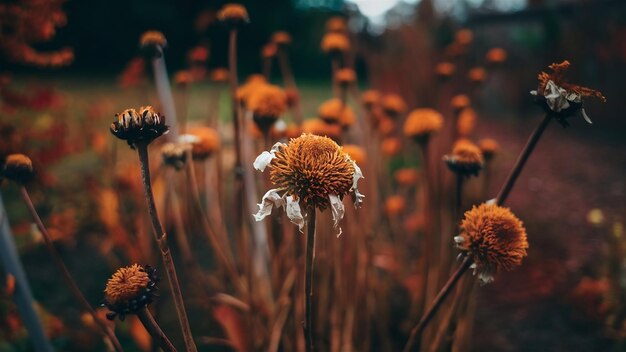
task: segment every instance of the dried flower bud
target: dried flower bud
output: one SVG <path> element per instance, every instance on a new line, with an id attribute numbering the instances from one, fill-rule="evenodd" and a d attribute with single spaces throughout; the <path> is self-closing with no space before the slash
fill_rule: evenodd
<path id="1" fill-rule="evenodd" d="M 346 35 L 338 33 L 328 33 L 322 38 L 321 48 L 324 53 L 331 55 L 339 55 L 348 52 L 350 49 L 350 43 Z"/>
<path id="2" fill-rule="evenodd" d="M 500 147 L 498 143 L 494 139 L 486 138 L 478 141 L 478 145 L 486 161 L 488 161 L 492 159 L 498 151 Z"/>
<path id="3" fill-rule="evenodd" d="M 246 9 L 243 5 L 231 3 L 223 6 L 221 10 L 217 14 L 218 20 L 229 26 L 235 27 L 247 24 L 250 20 Z"/>
<path id="4" fill-rule="evenodd" d="M 143 33 L 140 39 L 140 48 L 150 57 L 155 57 L 160 58 L 163 54 L 163 49 L 167 46 L 167 42 L 165 36 L 159 31 L 151 30 Z"/>
<path id="5" fill-rule="evenodd" d="M 134 148 L 136 143 L 144 143 L 148 144 L 155 139 L 168 132 L 168 126 L 165 125 L 165 117 L 156 111 L 150 106 L 144 106 L 137 111 L 134 109 L 127 109 L 116 115 L 117 120 L 112 123 L 110 127 L 111 133 L 121 140 L 126 140 L 130 147 Z"/>
<path id="6" fill-rule="evenodd" d="M 6 178 L 10 180 L 19 184 L 24 184 L 29 182 L 34 176 L 34 171 L 31 159 L 27 156 L 23 154 L 9 154 L 6 158 L 2 167 L 0 175 L 0 181 L 2 178 Z"/>
<path id="7" fill-rule="evenodd" d="M 110 311 L 107 315 L 108 319 L 112 320 L 119 316 L 120 320 L 124 320 L 126 315 L 135 313 L 141 309 L 152 303 L 156 296 L 157 286 L 159 279 L 156 273 L 156 269 L 149 266 L 141 266 L 137 264 L 133 264 L 132 266 L 119 268 L 108 281 L 104 293 L 104 304 Z"/>
<path id="8" fill-rule="evenodd" d="M 343 68 L 336 71 L 335 76 L 335 78 L 334 76 L 336 83 L 345 88 L 355 83 L 356 81 L 356 75 L 355 71 L 349 68 Z"/>
<path id="9" fill-rule="evenodd" d="M 287 98 L 285 93 L 280 87 L 272 85 L 260 85 L 251 94 L 247 102 L 247 108 L 252 112 L 254 121 L 263 133 L 267 133 L 276 120 L 284 113 L 287 108 Z"/>
<path id="10" fill-rule="evenodd" d="M 406 112 L 407 108 L 407 104 L 401 96 L 397 94 L 386 94 L 382 100 L 382 108 L 385 113 L 390 117 L 395 119 Z"/>
<path id="11" fill-rule="evenodd" d="M 165 143 L 161 148 L 161 153 L 164 164 L 173 167 L 177 170 L 181 170 L 184 168 L 187 158 L 187 151 L 192 148 L 190 144 L 184 143 Z"/>
<path id="12" fill-rule="evenodd" d="M 469 140 L 460 140 L 455 143 L 451 154 L 444 156 L 444 160 L 450 170 L 461 176 L 468 177 L 473 175 L 476 176 L 482 168 L 484 163 L 483 157 L 480 149 Z"/>
<path id="13" fill-rule="evenodd" d="M 443 127 L 443 118 L 440 113 L 433 109 L 427 108 L 420 108 L 412 111 L 407 118 L 404 125 L 404 135 L 413 139 L 420 143 L 427 141 L 430 136 L 438 132 Z"/>

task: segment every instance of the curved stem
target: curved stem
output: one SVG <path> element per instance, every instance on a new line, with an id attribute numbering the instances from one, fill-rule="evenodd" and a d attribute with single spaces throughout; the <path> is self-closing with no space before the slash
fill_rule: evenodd
<path id="1" fill-rule="evenodd" d="M 312 207 L 308 212 L 307 216 L 308 218 L 306 243 L 305 258 L 306 256 L 305 267 L 305 311 L 304 332 L 306 344 L 306 351 L 310 352 L 314 350 L 314 338 L 313 311 L 312 307 L 314 270 L 315 245 L 316 209 Z"/>
<path id="2" fill-rule="evenodd" d="M 506 180 L 496 199 L 496 204 L 501 205 L 505 202 L 516 181 L 529 157 L 533 151 L 543 133 L 552 119 L 552 115 L 546 113 L 546 115 L 541 123 L 533 132 L 526 144 L 523 150 L 519 156 L 514 166 Z"/>
<path id="3" fill-rule="evenodd" d="M 162 330 L 154 319 L 152 315 L 146 306 L 137 312 L 137 316 L 146 329 L 153 339 L 165 352 L 175 352 L 177 351 L 169 339 Z"/>
<path id="4" fill-rule="evenodd" d="M 468 270 L 472 263 L 470 258 L 468 255 L 463 261 L 457 270 L 452 275 L 444 286 L 439 292 L 417 325 L 412 330 L 408 341 L 403 351 L 408 352 L 414 350 L 419 350 L 421 334 L 432 319 L 445 299 L 456 285 L 464 273 Z"/>
<path id="5" fill-rule="evenodd" d="M 54 246 L 52 239 L 37 212 L 26 188 L 22 185 L 20 188 L 21 195 L 31 215 L 35 221 L 39 230 L 41 233 L 49 253 L 52 258 L 54 263 L 60 271 L 66 284 L 75 298 L 92 317 L 104 335 L 110 339 L 116 351 L 123 351 L 120 343 L 115 334 L 97 314 L 82 293 L 69 272 L 58 252 Z"/>
<path id="6" fill-rule="evenodd" d="M 184 340 L 187 351 L 196 352 L 197 348 L 193 339 L 184 305 L 184 303 L 173 260 L 167 240 L 167 236 L 164 231 L 158 216 L 151 184 L 149 165 L 148 145 L 142 142 L 135 145 L 137 149 L 139 157 L 141 169 L 141 176 L 148 205 L 148 209 L 154 232 L 154 236 L 159 247 L 171 292 L 178 317 Z"/>

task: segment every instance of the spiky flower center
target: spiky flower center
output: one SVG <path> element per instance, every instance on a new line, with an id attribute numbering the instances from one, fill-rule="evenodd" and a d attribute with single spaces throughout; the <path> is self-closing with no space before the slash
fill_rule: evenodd
<path id="1" fill-rule="evenodd" d="M 121 268 L 108 280 L 105 290 L 105 299 L 108 304 L 114 305 L 129 301 L 135 298 L 137 298 L 148 285 L 150 281 L 150 277 L 140 265 L 134 264 L 132 266 Z"/>

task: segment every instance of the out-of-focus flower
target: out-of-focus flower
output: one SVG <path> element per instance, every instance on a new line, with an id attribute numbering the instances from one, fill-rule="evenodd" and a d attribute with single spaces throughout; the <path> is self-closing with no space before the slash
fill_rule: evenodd
<path id="1" fill-rule="evenodd" d="M 520 220 L 507 208 L 496 205 L 482 204 L 466 212 L 462 222 L 460 235 L 454 238 L 458 248 L 471 258 L 473 262 L 472 267 L 480 280 L 484 283 L 492 282 L 496 273 L 502 270 L 508 271 L 521 264 L 522 260 L 527 254 L 528 244 L 526 230 Z"/>
<path id="2" fill-rule="evenodd" d="M 484 163 L 483 157 L 480 148 L 470 141 L 468 140 L 460 140 L 455 143 L 451 154 L 444 156 L 444 160 L 450 170 L 461 176 L 468 177 L 473 175 L 476 176 L 482 168 Z"/>
<path id="3" fill-rule="evenodd" d="M 116 316 L 119 316 L 120 320 L 124 320 L 126 315 L 135 313 L 141 309 L 152 303 L 156 296 L 157 286 L 159 279 L 156 273 L 156 269 L 149 266 L 141 266 L 137 264 L 118 269 L 108 281 L 104 293 L 104 305 L 111 311 L 107 313 L 108 320 L 114 320 Z"/>
<path id="4" fill-rule="evenodd" d="M 277 53 L 278 48 L 276 44 L 272 42 L 270 42 L 263 46 L 261 50 L 261 57 L 265 59 L 270 59 L 275 57 Z"/>
<path id="5" fill-rule="evenodd" d="M 194 78 L 190 71 L 186 70 L 182 70 L 177 72 L 176 72 L 174 76 L 174 80 L 175 84 L 181 87 L 188 87 L 194 80 Z"/>
<path id="6" fill-rule="evenodd" d="M 239 86 L 236 93 L 237 100 L 243 105 L 246 105 L 248 99 L 255 90 L 264 85 L 268 84 L 266 79 L 263 75 L 257 74 L 253 74 L 248 77 L 245 83 Z"/>
<path id="7" fill-rule="evenodd" d="M 250 95 L 247 101 L 247 108 L 252 111 L 253 119 L 257 126 L 266 134 L 276 121 L 287 109 L 287 98 L 285 92 L 280 87 L 267 84 L 258 86 Z"/>
<path id="8" fill-rule="evenodd" d="M 471 68 L 468 72 L 468 78 L 470 82 L 477 85 L 482 84 L 485 80 L 487 75 L 486 70 L 482 67 L 473 67 L 475 68 Z"/>
<path id="9" fill-rule="evenodd" d="M 24 184 L 29 182 L 34 176 L 34 171 L 31 159 L 27 156 L 23 154 L 9 154 L 6 158 L 0 170 L 0 180 L 6 178 L 10 180 L 19 184 Z"/>
<path id="10" fill-rule="evenodd" d="M 318 117 L 330 124 L 339 124 L 343 126 L 347 126 L 351 125 L 355 120 L 356 122 L 356 117 L 352 109 L 337 98 L 333 98 L 322 103 L 318 109 Z"/>
<path id="11" fill-rule="evenodd" d="M 553 73 L 541 72 L 538 76 L 539 84 L 538 89 L 530 92 L 538 98 L 538 103 L 550 114 L 554 115 L 565 128 L 568 124 L 566 119 L 579 111 L 587 122 L 591 124 L 591 120 L 587 115 L 583 107 L 583 97 L 594 97 L 605 103 L 606 99 L 602 93 L 589 88 L 576 85 L 570 83 L 565 80 L 565 75 L 570 66 L 570 62 L 566 60 L 561 63 L 554 63 L 549 66 Z"/>
<path id="12" fill-rule="evenodd" d="M 429 108 L 420 108 L 412 111 L 407 118 L 404 125 L 404 134 L 408 137 L 416 140 L 419 142 L 427 141 L 428 138 L 439 131 L 443 125 L 443 118 L 440 113 L 433 109 Z"/>
<path id="13" fill-rule="evenodd" d="M 141 57 L 135 57 L 128 63 L 122 72 L 118 77 L 118 85 L 122 88 L 130 88 L 138 86 L 145 82 L 145 60 Z"/>
<path id="14" fill-rule="evenodd" d="M 328 19 L 325 24 L 327 32 L 342 33 L 348 32 L 347 31 L 347 22 L 345 18 L 340 16 L 333 16 Z"/>
<path id="15" fill-rule="evenodd" d="M 361 94 L 361 101 L 364 107 L 369 111 L 371 111 L 374 107 L 379 105 L 381 101 L 382 97 L 381 93 L 379 91 L 375 90 L 367 90 Z"/>
<path id="16" fill-rule="evenodd" d="M 339 33 L 332 32 L 324 35 L 322 40 L 321 47 L 322 51 L 327 54 L 336 55 L 345 53 L 350 50 L 350 43 L 346 35 Z"/>
<path id="17" fill-rule="evenodd" d="M 471 30 L 467 29 L 460 29 L 462 30 L 458 30 L 455 34 L 455 41 L 460 44 L 465 46 L 471 44 L 473 40 L 473 33 Z"/>
<path id="18" fill-rule="evenodd" d="M 188 61 L 192 65 L 202 65 L 206 64 L 209 59 L 209 48 L 204 45 L 197 45 L 188 51 L 187 56 Z"/>
<path id="19" fill-rule="evenodd" d="M 435 73 L 437 77 L 443 80 L 445 80 L 451 77 L 454 73 L 456 69 L 455 65 L 449 62 L 442 62 L 438 64 L 437 64 L 435 68 Z"/>
<path id="20" fill-rule="evenodd" d="M 193 147 L 189 144 L 185 143 L 170 143 L 172 142 L 164 144 L 161 148 L 161 153 L 164 164 L 172 167 L 177 170 L 181 170 L 184 168 L 187 158 L 187 151 Z"/>
<path id="21" fill-rule="evenodd" d="M 229 77 L 229 73 L 227 69 L 223 68 L 214 68 L 210 73 L 210 80 L 217 83 L 222 83 L 227 82 Z"/>
<path id="22" fill-rule="evenodd" d="M 453 97 L 450 104 L 455 111 L 457 113 L 466 108 L 470 106 L 470 100 L 468 96 L 464 94 L 458 94 Z"/>
<path id="23" fill-rule="evenodd" d="M 156 57 L 158 58 L 162 56 L 164 48 L 167 47 L 167 41 L 165 37 L 162 32 L 154 30 L 144 32 L 141 36 L 140 41 L 140 47 L 145 53 L 149 57 Z"/>
<path id="24" fill-rule="evenodd" d="M 496 47 L 491 49 L 487 52 L 485 57 L 488 64 L 495 65 L 504 63 L 507 59 L 507 53 L 505 49 Z"/>
<path id="25" fill-rule="evenodd" d="M 365 150 L 361 147 L 357 145 L 351 144 L 347 144 L 342 146 L 344 152 L 348 154 L 353 161 L 358 165 L 362 165 L 360 166 L 366 165 L 367 158 Z"/>
<path id="26" fill-rule="evenodd" d="M 407 187 L 416 185 L 419 178 L 419 171 L 414 168 L 402 168 L 395 171 L 393 176 L 395 181 L 398 185 Z"/>
<path id="27" fill-rule="evenodd" d="M 231 3 L 229 4 L 225 4 L 218 13 L 217 17 L 219 21 L 227 25 L 235 27 L 243 25 L 249 22 L 249 18 L 248 13 L 246 9 L 243 5 Z"/>
<path id="28" fill-rule="evenodd" d="M 338 140 L 342 134 L 342 128 L 340 124 L 329 124 L 322 120 L 317 118 L 312 118 L 314 119 L 309 119 L 303 122 L 301 128 L 303 133 L 312 134 L 322 136 L 326 136 L 334 140 Z"/>
<path id="29" fill-rule="evenodd" d="M 601 225 L 604 223 L 605 219 L 604 215 L 601 209 L 596 208 L 592 209 L 587 213 L 587 218 L 586 216 L 588 223 L 589 223 L 593 225 Z"/>
<path id="30" fill-rule="evenodd" d="M 397 195 L 393 195 L 388 197 L 385 201 L 384 206 L 385 211 L 388 216 L 393 217 L 400 215 L 404 211 L 406 207 L 406 200 L 401 196 Z"/>
<path id="31" fill-rule="evenodd" d="M 495 155 L 499 150 L 500 147 L 496 140 L 488 138 L 485 138 L 478 141 L 478 145 L 482 152 L 483 156 L 486 161 L 490 161 Z"/>
<path id="32" fill-rule="evenodd" d="M 279 47 L 284 47 L 288 46 L 292 43 L 292 39 L 290 34 L 288 32 L 284 31 L 278 31 L 273 33 L 271 40 L 271 42 L 275 44 Z"/>
<path id="33" fill-rule="evenodd" d="M 385 156 L 394 156 L 400 153 L 402 149 L 402 142 L 399 138 L 393 137 L 388 137 L 390 138 L 385 138 L 381 143 L 381 150 Z"/>
<path id="34" fill-rule="evenodd" d="M 339 85 L 343 87 L 347 87 L 355 83 L 356 81 L 356 74 L 354 70 L 349 68 L 343 68 L 336 71 L 335 76 L 335 80 Z"/>
<path id="35" fill-rule="evenodd" d="M 396 118 L 405 113 L 407 109 L 407 105 L 405 101 L 402 97 L 397 94 L 386 94 L 382 99 L 382 103 L 381 103 L 383 111 L 389 116 L 393 118 Z"/>
<path id="36" fill-rule="evenodd" d="M 263 196 L 262 201 L 259 205 L 259 211 L 254 215 L 256 220 L 260 221 L 270 214 L 274 206 L 285 207 L 288 218 L 302 230 L 307 220 L 302 212 L 315 208 L 322 210 L 330 207 L 332 211 L 335 228 L 344 215 L 343 197 L 348 194 L 353 196 L 355 208 L 363 202 L 363 195 L 358 191 L 357 184 L 359 179 L 363 177 L 360 169 L 348 154 L 335 142 L 329 138 L 308 134 L 304 134 L 299 137 L 290 140 L 288 144 L 280 143 L 275 144 L 270 151 L 265 151 L 257 157 L 253 164 L 256 170 L 264 171 L 266 167 L 270 166 L 270 179 L 277 188 L 271 189 Z"/>
<path id="37" fill-rule="evenodd" d="M 218 131 L 210 127 L 199 126 L 199 127 L 190 128 L 187 133 L 179 137 L 179 143 L 186 143 L 190 144 L 192 148 L 191 150 L 192 156 L 194 160 L 204 160 L 220 149 L 221 140 Z"/>
<path id="38" fill-rule="evenodd" d="M 156 111 L 150 106 L 140 107 L 139 111 L 132 109 L 127 109 L 120 113 L 116 114 L 117 120 L 112 123 L 110 127 L 111 133 L 121 140 L 126 140 L 130 147 L 134 148 L 136 143 L 141 142 L 150 143 L 155 139 L 168 132 L 168 126 L 165 125 L 165 117 Z"/>
<path id="39" fill-rule="evenodd" d="M 300 94 L 298 90 L 294 88 L 286 88 L 285 91 L 287 102 L 287 106 L 289 107 L 293 107 L 298 105 L 300 100 Z"/>
<path id="40" fill-rule="evenodd" d="M 285 129 L 285 133 L 284 134 L 287 139 L 296 138 L 302 134 L 302 130 L 298 125 L 294 124 L 288 124 Z"/>
<path id="41" fill-rule="evenodd" d="M 459 114 L 456 127 L 458 135 L 461 137 L 467 137 L 471 135 L 476 125 L 477 117 L 475 110 L 471 108 L 464 108 Z"/>

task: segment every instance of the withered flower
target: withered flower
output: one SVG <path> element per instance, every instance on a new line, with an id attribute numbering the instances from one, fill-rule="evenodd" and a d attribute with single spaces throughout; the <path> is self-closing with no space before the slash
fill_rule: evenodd
<path id="1" fill-rule="evenodd" d="M 498 151 L 500 147 L 498 143 L 494 139 L 486 138 L 478 141 L 478 145 L 481 150 L 482 153 L 485 160 L 488 161 L 492 159 Z"/>
<path id="2" fill-rule="evenodd" d="M 528 244 L 526 230 L 520 220 L 507 208 L 484 203 L 466 212 L 460 226 L 461 230 L 460 235 L 454 238 L 457 247 L 472 259 L 474 272 L 483 283 L 492 282 L 496 273 L 502 270 L 508 271 L 521 264 L 522 259 L 527 255 Z"/>
<path id="3" fill-rule="evenodd" d="M 485 57 L 487 62 L 492 65 L 496 65 L 504 63 L 507 59 L 507 53 L 505 49 L 496 47 L 491 49 L 487 52 Z"/>
<path id="4" fill-rule="evenodd" d="M 210 127 L 203 127 L 199 126 L 199 127 L 190 128 L 187 133 L 179 137 L 179 142 L 191 145 L 191 152 L 193 160 L 205 160 L 220 148 L 221 140 L 218 131 Z"/>
<path id="5" fill-rule="evenodd" d="M 461 176 L 468 177 L 473 175 L 476 176 L 482 168 L 484 164 L 483 157 L 480 148 L 470 141 L 468 140 L 460 140 L 455 143 L 451 154 L 445 155 L 443 159 L 450 170 Z"/>
<path id="6" fill-rule="evenodd" d="M 340 124 L 330 124 L 318 118 L 314 118 L 303 121 L 301 128 L 303 133 L 324 136 L 326 136 L 334 140 L 338 140 L 342 134 L 342 128 Z"/>
<path id="7" fill-rule="evenodd" d="M 156 111 L 150 106 L 140 107 L 139 111 L 132 109 L 127 109 L 120 113 L 116 114 L 117 120 L 112 123 L 110 128 L 111 133 L 120 139 L 125 140 L 134 149 L 136 143 L 140 142 L 149 143 L 155 139 L 168 132 L 168 126 L 165 125 L 165 117 Z"/>
<path id="8" fill-rule="evenodd" d="M 227 69 L 223 68 L 216 68 L 211 71 L 210 76 L 210 80 L 217 83 L 223 83 L 228 81 L 229 74 Z"/>
<path id="9" fill-rule="evenodd" d="M 23 154 L 9 154 L 1 165 L 0 174 L 0 180 L 6 178 L 19 184 L 24 184 L 29 182 L 34 176 L 34 171 L 31 159 L 27 156 Z"/>
<path id="10" fill-rule="evenodd" d="M 583 97 L 594 97 L 605 103 L 606 99 L 602 93 L 589 88 L 576 85 L 570 83 L 565 80 L 565 75 L 570 66 L 570 62 L 566 60 L 561 63 L 554 63 L 548 67 L 554 72 L 550 73 L 542 72 L 538 75 L 539 85 L 537 90 L 531 91 L 531 94 L 537 98 L 539 103 L 547 113 L 551 114 L 565 127 L 569 126 L 566 119 L 579 111 L 581 112 L 583 117 L 588 123 L 592 123 L 590 119 L 587 115 L 583 107 Z"/>
<path id="11" fill-rule="evenodd" d="M 331 32 L 324 35 L 322 40 L 321 47 L 322 51 L 328 54 L 335 55 L 342 54 L 350 50 L 350 42 L 345 34 Z"/>
<path id="12" fill-rule="evenodd" d="M 163 54 L 163 49 L 167 46 L 167 42 L 165 37 L 162 32 L 154 30 L 144 32 L 141 36 L 140 41 L 140 48 L 144 51 L 147 56 L 151 57 L 155 57 L 160 58 Z"/>
<path id="13" fill-rule="evenodd" d="M 182 170 L 184 167 L 187 160 L 187 151 L 191 149 L 191 145 L 187 143 L 170 143 L 172 142 L 164 144 L 161 148 L 161 153 L 164 164 L 172 167 L 176 170 Z"/>
<path id="14" fill-rule="evenodd" d="M 404 125 L 404 134 L 408 137 L 417 140 L 418 142 L 425 141 L 432 135 L 438 132 L 443 127 L 443 118 L 441 114 L 435 110 L 430 108 L 420 108 L 412 111 L 407 118 Z"/>
<path id="15" fill-rule="evenodd" d="M 280 47 L 284 47 L 288 46 L 292 43 L 292 39 L 290 34 L 288 32 L 284 31 L 278 31 L 272 34 L 271 42 L 275 44 Z"/>
<path id="16" fill-rule="evenodd" d="M 482 84 L 485 80 L 487 75 L 486 70 L 482 67 L 474 67 L 469 70 L 468 74 L 468 78 L 470 82 L 477 85 Z"/>
<path id="17" fill-rule="evenodd" d="M 456 126 L 457 132 L 460 137 L 468 137 L 473 131 L 476 124 L 477 118 L 476 111 L 472 108 L 465 108 L 459 113 Z"/>
<path id="18" fill-rule="evenodd" d="M 254 216 L 257 221 L 261 221 L 271 213 L 273 206 L 284 207 L 291 222 L 299 226 L 301 232 L 307 220 L 303 215 L 302 209 L 306 212 L 311 209 L 316 208 L 323 210 L 330 207 L 332 211 L 335 228 L 344 215 L 343 197 L 347 194 L 351 194 L 356 208 L 362 203 L 363 195 L 358 191 L 357 184 L 358 180 L 363 177 L 360 169 L 352 158 L 335 142 L 329 138 L 303 133 L 300 137 L 290 140 L 288 144 L 276 143 L 270 151 L 265 151 L 257 157 L 253 164 L 256 170 L 264 171 L 266 167 L 270 166 L 270 179 L 277 188 L 271 189 L 264 195 L 258 211 Z"/>
<path id="19" fill-rule="evenodd" d="M 109 320 L 114 320 L 116 316 L 120 316 L 120 320 L 124 320 L 126 315 L 135 313 L 141 309 L 152 303 L 156 296 L 157 286 L 159 279 L 156 273 L 156 269 L 149 266 L 143 266 L 136 264 L 118 269 L 108 281 L 104 293 L 104 304 L 110 311 L 106 315 Z"/>
<path id="20" fill-rule="evenodd" d="M 230 3 L 224 5 L 218 13 L 217 17 L 219 21 L 229 26 L 235 27 L 243 25 L 249 23 L 249 18 L 247 10 L 244 6 L 239 4 Z"/>
<path id="21" fill-rule="evenodd" d="M 376 90 L 367 90 L 361 94 L 361 101 L 363 105 L 366 109 L 370 111 L 376 106 L 380 104 L 382 96 L 380 92 Z"/>
<path id="22" fill-rule="evenodd" d="M 346 18 L 339 16 L 333 16 L 327 20 L 325 25 L 326 27 L 327 32 L 344 33 L 347 31 L 347 23 Z"/>
<path id="23" fill-rule="evenodd" d="M 435 68 L 435 72 L 436 76 L 442 80 L 445 80 L 451 77 L 454 73 L 456 69 L 455 65 L 449 62 L 442 62 L 438 64 L 437 64 Z"/>
<path id="24" fill-rule="evenodd" d="M 259 74 L 253 74 L 247 78 L 245 83 L 239 86 L 236 92 L 237 99 L 242 105 L 246 105 L 247 100 L 256 89 L 261 86 L 268 84 L 266 79 L 263 75 Z"/>
<path id="25" fill-rule="evenodd" d="M 285 111 L 287 108 L 287 98 L 284 90 L 277 86 L 267 84 L 259 86 L 258 88 L 251 93 L 247 101 L 247 108 L 252 111 L 253 119 L 256 124 L 264 133 L 268 132 L 270 128 Z"/>
<path id="26" fill-rule="evenodd" d="M 384 112 L 389 116 L 393 118 L 396 118 L 407 111 L 407 105 L 405 101 L 401 96 L 397 94 L 392 93 L 390 94 L 386 94 L 382 99 L 381 105 Z"/>
<path id="27" fill-rule="evenodd" d="M 356 116 L 350 107 L 344 104 L 341 100 L 337 98 L 333 98 L 326 101 L 319 106 L 318 111 L 318 117 L 330 124 L 350 125 L 356 120 Z"/>
<path id="28" fill-rule="evenodd" d="M 457 113 L 466 108 L 470 106 L 470 101 L 469 97 L 465 94 L 459 94 L 454 96 L 451 100 L 451 105 L 455 112 Z"/>
<path id="29" fill-rule="evenodd" d="M 345 88 L 355 83 L 356 81 L 356 74 L 354 70 L 349 68 L 343 68 L 336 71 L 335 76 L 335 78 L 334 76 L 336 83 Z"/>

